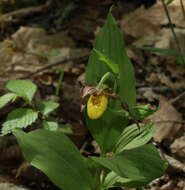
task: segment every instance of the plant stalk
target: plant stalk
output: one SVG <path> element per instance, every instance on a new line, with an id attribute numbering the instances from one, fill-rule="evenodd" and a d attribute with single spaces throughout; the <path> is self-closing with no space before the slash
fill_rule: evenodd
<path id="1" fill-rule="evenodd" d="M 185 20 L 185 8 L 183 2 L 183 0 L 180 0 L 180 5 L 181 3 L 182 12 Z"/>
<path id="2" fill-rule="evenodd" d="M 105 73 L 98 84 L 96 88 L 97 90 L 101 90 L 102 86 L 105 82 L 107 80 L 114 75 L 110 72 L 106 72 L 108 73 Z"/>
<path id="3" fill-rule="evenodd" d="M 56 94 L 57 97 L 59 94 L 60 89 L 61 89 L 63 77 L 64 76 L 64 72 L 65 71 L 61 70 L 60 73 L 57 86 L 55 94 Z"/>
<path id="4" fill-rule="evenodd" d="M 176 34 L 172 23 L 171 17 L 170 17 L 168 9 L 164 1 L 165 0 L 161 0 L 164 10 L 168 19 L 169 23 L 173 36 L 176 43 L 176 45 L 178 49 L 178 50 L 182 55 L 183 53 L 181 49 L 180 44 L 179 42 Z"/>
<path id="5" fill-rule="evenodd" d="M 102 187 L 99 189 L 97 190 L 108 190 Z"/>
<path id="6" fill-rule="evenodd" d="M 101 186 L 99 187 L 98 188 L 97 190 L 109 190 L 106 188 Z"/>

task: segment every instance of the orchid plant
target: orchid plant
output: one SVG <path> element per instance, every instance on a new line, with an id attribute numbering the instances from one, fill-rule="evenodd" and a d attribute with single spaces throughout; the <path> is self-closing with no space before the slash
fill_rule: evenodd
<path id="1" fill-rule="evenodd" d="M 43 129 L 39 129 L 29 132 L 25 132 L 19 127 L 12 128 L 10 129 L 16 137 L 26 159 L 29 163 L 44 172 L 50 179 L 54 183 L 60 188 L 64 190 L 72 190 L 76 189 L 85 190 L 107 190 L 114 187 L 141 187 L 146 185 L 155 179 L 163 175 L 167 166 L 166 161 L 162 160 L 158 151 L 153 144 L 148 143 L 154 134 L 155 126 L 153 122 L 142 123 L 143 119 L 155 112 L 149 104 L 142 106 L 136 105 L 136 95 L 134 69 L 132 64 L 127 54 L 123 39 L 123 34 L 119 29 L 113 16 L 110 12 L 103 27 L 97 35 L 95 44 L 90 56 L 85 75 L 86 85 L 83 90 L 82 96 L 85 103 L 82 110 L 85 123 L 94 139 L 100 148 L 100 152 L 99 156 L 83 156 L 71 140 L 62 131 L 54 131 Z"/>

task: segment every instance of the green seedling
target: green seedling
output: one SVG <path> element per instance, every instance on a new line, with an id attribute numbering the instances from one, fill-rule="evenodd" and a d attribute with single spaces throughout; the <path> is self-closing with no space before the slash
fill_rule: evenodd
<path id="1" fill-rule="evenodd" d="M 11 133 L 13 130 L 18 129 L 22 129 L 34 124 L 35 123 L 39 120 L 41 123 L 42 127 L 48 130 L 53 131 L 63 131 L 63 128 L 66 133 L 66 127 L 69 128 L 69 127 L 58 124 L 57 119 L 52 117 L 50 114 L 59 107 L 59 103 L 52 101 L 34 101 L 34 96 L 37 90 L 37 86 L 32 82 L 27 80 L 10 80 L 6 85 L 6 89 L 10 92 L 0 97 L 0 108 L 1 108 L 5 107 L 8 103 L 12 103 L 18 99 L 22 99 L 23 101 L 22 107 L 17 108 L 11 111 L 8 115 L 5 122 L 2 124 L 2 128 L 1 132 L 3 136 L 4 135 Z M 70 133 L 72 132 L 71 130 Z"/>

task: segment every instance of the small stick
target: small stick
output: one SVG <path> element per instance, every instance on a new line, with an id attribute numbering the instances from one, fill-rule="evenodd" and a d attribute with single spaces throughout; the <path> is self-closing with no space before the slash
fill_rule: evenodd
<path id="1" fill-rule="evenodd" d="M 24 76 L 19 79 L 25 79 L 29 78 L 34 75 L 44 71 L 53 68 L 51 67 L 55 67 L 61 64 L 65 64 L 63 63 L 74 61 L 85 60 L 89 57 L 87 56 L 81 56 L 83 57 L 73 58 L 67 58 L 61 61 L 55 63 L 49 64 L 39 69 Z"/>
<path id="2" fill-rule="evenodd" d="M 170 101 L 171 105 L 172 104 L 176 102 L 180 99 L 185 96 L 185 91 L 179 95 L 171 100 Z"/>
<path id="3" fill-rule="evenodd" d="M 170 15 L 166 4 L 165 4 L 164 0 L 161 0 L 164 10 L 168 19 L 169 23 L 173 36 L 176 43 L 177 48 L 180 53 L 183 54 L 183 52 L 182 52 L 180 44 L 174 29 Z M 183 61 L 184 63 L 184 59 L 183 57 Z"/>
<path id="4" fill-rule="evenodd" d="M 154 122 L 158 123 L 168 123 L 181 124 L 185 124 L 185 121 L 171 120 L 161 120 L 157 121 Z"/>
<path id="5" fill-rule="evenodd" d="M 180 0 L 180 5 L 181 3 L 182 12 L 185 20 L 185 8 L 183 3 L 182 0 Z"/>

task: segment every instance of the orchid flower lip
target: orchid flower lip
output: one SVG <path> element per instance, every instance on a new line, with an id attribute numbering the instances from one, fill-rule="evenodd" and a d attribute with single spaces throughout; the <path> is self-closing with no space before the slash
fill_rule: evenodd
<path id="1" fill-rule="evenodd" d="M 102 94 L 98 95 L 91 95 L 88 100 L 87 105 L 87 114 L 90 119 L 96 119 L 100 118 L 103 115 L 107 108 L 108 102 L 108 97 L 106 95 Z"/>

